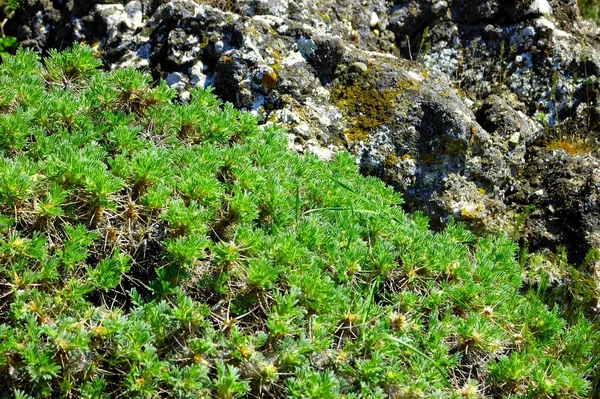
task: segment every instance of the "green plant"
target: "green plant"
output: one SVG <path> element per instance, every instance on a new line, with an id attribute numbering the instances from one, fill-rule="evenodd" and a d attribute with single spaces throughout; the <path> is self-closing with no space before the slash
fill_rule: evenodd
<path id="1" fill-rule="evenodd" d="M 216 363 L 217 376 L 214 382 L 216 389 L 216 398 L 223 399 L 232 399 L 241 397 L 250 390 L 248 382 L 240 381 L 239 372 L 235 367 L 226 364 L 219 360 Z"/>
<path id="2" fill-rule="evenodd" d="M 504 236 L 476 237 L 457 222 L 440 233 L 431 232 L 422 214 L 405 215 L 400 196 L 377 179 L 358 175 L 353 155 L 341 152 L 328 162 L 287 151 L 287 139 L 279 126 L 258 127 L 255 119 L 220 102 L 207 90 L 194 90 L 190 104 L 175 104 L 173 91 L 132 69 L 102 73 L 84 45 L 62 53 L 54 52 L 43 62 L 27 49 L 6 57 L 0 69 L 6 101 L 0 144 L 0 277 L 3 289 L 0 304 L 0 391 L 16 397 L 247 397 L 465 397 L 582 398 L 591 395 L 599 356 L 597 325 L 585 318 L 598 289 L 589 282 L 599 256 L 592 252 L 581 270 L 569 266 L 562 254 L 548 260 L 538 253 L 516 262 L 516 244 Z"/>
<path id="3" fill-rule="evenodd" d="M 5 32 L 4 28 L 7 22 L 13 17 L 15 12 L 20 8 L 23 2 L 22 0 L 2 0 L 0 3 L 0 14 L 3 19 L 0 22 L 0 57 L 3 58 L 9 54 L 9 51 L 13 50 L 17 45 L 17 38 L 13 36 L 7 36 Z"/>
<path id="4" fill-rule="evenodd" d="M 424 58 L 428 55 L 431 45 L 431 40 L 429 31 L 429 27 L 425 27 L 425 28 L 422 33 L 416 58 L 417 61 Z"/>
<path id="5" fill-rule="evenodd" d="M 597 22 L 600 20 L 600 4 L 595 0 L 578 0 L 578 5 L 582 16 L 587 19 Z"/>

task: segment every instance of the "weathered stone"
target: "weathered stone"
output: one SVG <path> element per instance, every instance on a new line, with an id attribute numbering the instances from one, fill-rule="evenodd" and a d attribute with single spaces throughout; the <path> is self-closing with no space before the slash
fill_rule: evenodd
<path id="1" fill-rule="evenodd" d="M 376 28 L 379 22 L 379 18 L 376 12 L 372 11 L 374 12 L 371 12 L 370 20 L 369 24 L 371 28 Z"/>
<path id="2" fill-rule="evenodd" d="M 520 133 L 518 132 L 514 132 L 509 138 L 508 142 L 511 146 L 515 147 L 519 144 L 520 140 Z"/>
<path id="3" fill-rule="evenodd" d="M 532 247 L 547 247 L 554 248 L 558 245 L 565 245 L 569 248 L 572 259 L 581 263 L 590 247 L 600 248 L 600 161 L 589 155 L 571 155 L 562 149 L 550 151 L 537 147 L 531 150 L 532 160 L 528 165 L 523 177 L 532 183 L 525 191 L 530 193 L 527 202 L 534 205 L 537 211 L 527 223 L 531 234 L 527 236 L 527 240 Z"/>
<path id="4" fill-rule="evenodd" d="M 363 73 L 368 71 L 368 67 L 365 63 L 361 62 L 355 62 L 350 65 L 351 69 L 359 72 Z"/>

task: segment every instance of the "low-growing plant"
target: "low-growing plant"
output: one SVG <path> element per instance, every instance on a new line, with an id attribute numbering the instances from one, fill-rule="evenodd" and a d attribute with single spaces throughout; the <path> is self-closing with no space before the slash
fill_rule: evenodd
<path id="1" fill-rule="evenodd" d="M 23 0 L 0 0 L 0 18 L 3 18 L 0 22 L 0 57 L 4 58 L 4 57 L 8 55 L 10 51 L 15 49 L 17 45 L 17 39 L 15 36 L 7 35 L 4 29 L 6 24 L 14 15 L 17 10 L 22 6 Z"/>
<path id="2" fill-rule="evenodd" d="M 233 11 L 236 4 L 236 0 L 194 0 L 196 3 L 208 5 L 219 9 L 225 11 Z"/>
<path id="3" fill-rule="evenodd" d="M 516 245 L 505 236 L 475 237 L 460 224 L 452 222 L 445 231 L 433 234 L 422 214 L 405 215 L 400 196 L 377 179 L 359 175 L 352 155 L 340 152 L 330 162 L 288 151 L 285 134 L 277 125 L 258 127 L 254 118 L 218 101 L 208 90 L 195 90 L 188 105 L 177 104 L 170 88 L 133 69 L 101 72 L 89 47 L 77 45 L 71 50 L 53 53 L 43 61 L 30 51 L 20 50 L 0 65 L 4 94 L 0 150 L 0 395 L 19 397 L 214 397 L 367 398 L 447 397 L 582 398 L 591 396 L 598 365 L 598 329 L 580 308 L 594 296 L 574 278 L 562 291 L 555 289 L 540 256 L 516 262 Z"/>

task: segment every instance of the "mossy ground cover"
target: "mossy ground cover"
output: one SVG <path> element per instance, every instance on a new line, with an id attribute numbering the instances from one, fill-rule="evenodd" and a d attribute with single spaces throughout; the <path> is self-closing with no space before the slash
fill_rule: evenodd
<path id="1" fill-rule="evenodd" d="M 189 104 L 176 104 L 173 91 L 131 68 L 103 73 L 89 48 L 77 45 L 70 51 L 52 54 L 43 62 L 32 52 L 21 50 L 0 65 L 0 394 L 9 397 L 140 397 L 439 398 L 513 397 L 518 398 L 573 398 L 590 396 L 596 364 L 598 332 L 580 313 L 566 315 L 546 297 L 535 277 L 523 281 L 524 266 L 516 260 L 516 245 L 504 236 L 477 238 L 455 223 L 439 234 L 428 231 L 426 218 L 402 212 L 400 196 L 377 179 L 359 176 L 353 157 L 343 152 L 329 162 L 287 151 L 285 133 L 276 126 L 260 128 L 251 116 L 217 100 L 208 90 L 194 90 Z"/>

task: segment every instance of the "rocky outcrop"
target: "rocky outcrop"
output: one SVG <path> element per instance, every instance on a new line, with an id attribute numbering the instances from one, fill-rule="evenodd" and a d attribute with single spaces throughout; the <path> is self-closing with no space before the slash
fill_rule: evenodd
<path id="1" fill-rule="evenodd" d="M 580 261 L 590 248 L 599 246 L 598 156 L 600 121 L 598 106 L 600 55 L 596 26 L 580 20 L 575 0 L 440 0 L 409 0 L 400 2 L 344 0 L 334 1 L 211 0 L 50 2 L 42 0 L 29 0 L 29 6 L 10 23 L 25 45 L 41 51 L 83 40 L 94 46 L 109 68 L 129 66 L 151 70 L 155 78 L 164 78 L 187 101 L 189 88 L 212 86 L 219 97 L 253 113 L 264 123 L 274 122 L 288 126 L 290 148 L 311 152 L 326 160 L 342 148 L 354 152 L 363 173 L 378 176 L 402 192 L 409 209 L 425 211 L 434 227 L 444 225 L 451 216 L 481 233 L 505 231 L 535 248 L 567 245 L 575 261 Z"/>
<path id="2" fill-rule="evenodd" d="M 572 156 L 562 150 L 548 150 L 537 147 L 530 149 L 532 156 L 523 175 L 523 185 L 529 186 L 521 191 L 532 193 L 524 201 L 535 205 L 531 217 L 528 221 L 528 229 L 533 240 L 534 247 L 551 247 L 557 243 L 561 243 L 569 248 L 572 255 L 582 259 L 591 247 L 600 248 L 600 163 L 598 159 L 587 154 Z"/>
<path id="3" fill-rule="evenodd" d="M 573 261 L 580 262 L 591 247 L 597 247 L 598 221 L 598 205 L 592 176 L 597 172 L 599 133 L 597 104 L 600 89 L 597 77 L 600 67 L 596 25 L 580 20 L 575 1 L 466 1 L 458 2 L 405 2 L 390 14 L 390 27 L 400 39 L 399 46 L 404 56 L 412 55 L 422 63 L 447 75 L 454 85 L 475 101 L 473 108 L 482 127 L 495 138 L 509 137 L 508 148 L 522 140 L 526 152 L 522 163 L 505 164 L 514 178 L 508 181 L 496 180 L 504 196 L 491 195 L 515 211 L 515 221 L 528 214 L 527 222 L 521 226 L 525 241 L 534 248 L 567 245 Z M 441 197 L 448 196 L 452 189 L 440 191 Z M 477 201 L 468 201 L 475 210 Z M 443 3 L 448 6 L 440 10 Z"/>

